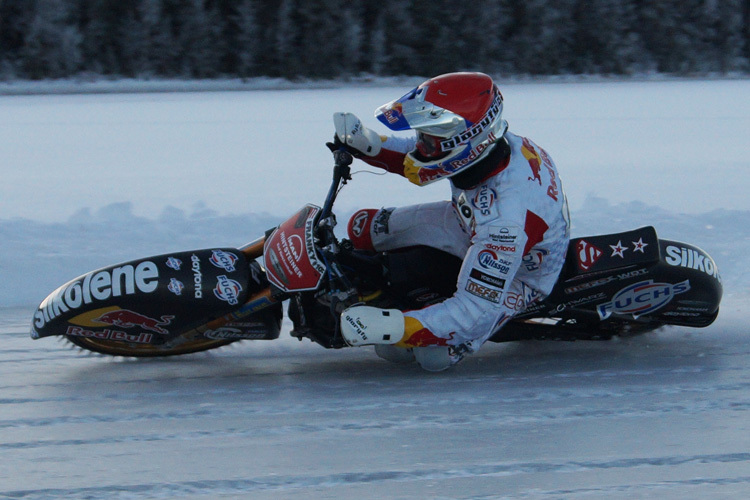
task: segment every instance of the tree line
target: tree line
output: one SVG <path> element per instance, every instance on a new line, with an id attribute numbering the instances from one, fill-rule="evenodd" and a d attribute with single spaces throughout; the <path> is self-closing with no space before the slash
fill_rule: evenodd
<path id="1" fill-rule="evenodd" d="M 599 74 L 626 75 L 653 72 L 672 74 L 748 73 L 750 69 L 750 1 L 741 0 L 474 0 L 465 3 L 451 0 L 151 0 L 0 0 L 0 79 L 37 79 L 74 77 L 80 75 L 147 78 L 203 78 L 240 77 L 329 78 L 364 74 L 381 75 L 430 75 L 459 70 L 475 70 L 504 75 Z"/>

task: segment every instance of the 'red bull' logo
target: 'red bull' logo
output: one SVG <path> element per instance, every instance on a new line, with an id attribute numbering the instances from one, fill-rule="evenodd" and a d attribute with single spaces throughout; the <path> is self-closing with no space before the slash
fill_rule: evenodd
<path id="1" fill-rule="evenodd" d="M 544 166 L 550 177 L 546 193 L 553 200 L 558 201 L 559 197 L 559 187 L 553 162 L 546 152 L 541 148 L 535 147 L 527 138 L 523 138 L 523 142 L 521 150 L 523 155 L 527 160 L 531 169 L 532 175 L 528 180 L 538 182 L 539 186 L 542 186 L 541 171 L 541 167 Z"/>
<path id="2" fill-rule="evenodd" d="M 527 159 L 533 175 L 527 179 L 531 181 L 537 181 L 541 187 L 542 184 L 541 175 L 540 175 L 542 163 L 541 158 L 532 144 L 527 138 L 523 138 L 523 144 L 521 149 L 523 156 Z"/>
<path id="3" fill-rule="evenodd" d="M 397 123 L 401 119 L 403 115 L 403 106 L 401 102 L 393 102 L 389 108 L 383 110 L 383 114 L 386 120 L 391 124 Z"/>
<path id="4" fill-rule="evenodd" d="M 435 336 L 431 331 L 425 328 L 422 328 L 412 334 L 402 342 L 409 347 L 443 346 L 447 346 L 448 339 Z"/>
<path id="5" fill-rule="evenodd" d="M 131 310 L 123 309 L 108 312 L 93 320 L 95 322 L 106 324 L 123 328 L 130 328 L 138 326 L 145 330 L 161 334 L 169 334 L 169 331 L 161 327 L 169 325 L 175 316 L 169 315 L 161 316 L 159 320 L 146 316 Z"/>

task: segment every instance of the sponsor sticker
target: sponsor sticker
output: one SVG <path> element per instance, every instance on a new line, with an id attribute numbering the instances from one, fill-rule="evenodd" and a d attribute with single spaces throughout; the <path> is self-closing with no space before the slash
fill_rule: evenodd
<path id="1" fill-rule="evenodd" d="M 717 266 L 711 257 L 697 250 L 680 246 L 668 245 L 666 249 L 665 261 L 672 266 L 677 266 L 701 271 L 714 278 L 721 281 Z"/>
<path id="2" fill-rule="evenodd" d="M 373 226 L 372 227 L 373 233 L 377 235 L 382 234 L 389 234 L 389 222 L 393 209 L 381 209 L 378 213 L 373 222 Z"/>
<path id="3" fill-rule="evenodd" d="M 489 229 L 489 239 L 494 243 L 506 245 L 511 245 L 516 243 L 519 233 L 519 226 L 504 225 L 502 226 L 491 226 Z"/>
<path id="4" fill-rule="evenodd" d="M 217 278 L 217 284 L 214 290 L 214 295 L 219 299 L 233 305 L 239 304 L 239 296 L 242 290 L 241 285 L 236 281 L 229 278 L 225 275 L 219 275 Z"/>
<path id="5" fill-rule="evenodd" d="M 112 311 L 109 311 L 92 320 L 93 322 L 107 324 L 123 328 L 131 328 L 137 326 L 145 330 L 160 334 L 169 334 L 169 331 L 161 327 L 170 325 L 175 316 L 171 315 L 162 315 L 159 320 L 128 309 L 117 309 Z"/>
<path id="6" fill-rule="evenodd" d="M 524 267 L 530 272 L 539 270 L 544 259 L 548 255 L 548 251 L 544 249 L 530 250 L 522 259 Z"/>
<path id="7" fill-rule="evenodd" d="M 495 191 L 487 185 L 482 185 L 476 193 L 472 201 L 472 206 L 482 214 L 486 216 L 491 214 L 491 208 L 497 197 L 497 195 Z"/>
<path id="8" fill-rule="evenodd" d="M 604 293 L 600 292 L 598 293 L 579 298 L 566 302 L 560 304 L 555 307 L 554 311 L 559 313 L 565 310 L 570 307 L 576 307 L 593 302 L 595 302 L 606 298 L 608 296 Z"/>
<path id="9" fill-rule="evenodd" d="M 178 296 L 182 295 L 182 291 L 184 288 L 184 284 L 180 281 L 175 278 L 171 278 L 168 286 L 168 290 Z"/>
<path id="10" fill-rule="evenodd" d="M 470 277 L 489 286 L 496 287 L 501 289 L 505 287 L 506 283 L 506 279 L 499 278 L 485 273 L 480 270 L 473 268 L 470 272 Z"/>
<path id="11" fill-rule="evenodd" d="M 644 268 L 615 275 L 607 276 L 564 289 L 566 294 L 571 294 L 606 284 L 615 281 L 628 279 L 648 274 L 648 270 Z"/>
<path id="12" fill-rule="evenodd" d="M 256 323 L 254 326 L 255 331 L 240 330 L 240 329 L 228 327 L 223 327 L 216 329 L 208 330 L 203 333 L 204 337 L 211 339 L 215 339 L 219 340 L 224 339 L 261 339 L 265 338 L 267 334 L 265 326 L 263 323 Z"/>
<path id="13" fill-rule="evenodd" d="M 177 271 L 181 269 L 182 264 L 181 260 L 175 257 L 173 257 L 169 256 L 166 262 L 166 266 Z"/>
<path id="14" fill-rule="evenodd" d="M 480 134 L 492 123 L 493 119 L 501 113 L 502 109 L 502 97 L 500 93 L 496 93 L 492 103 L 485 115 L 481 120 L 459 134 L 441 141 L 441 148 L 444 150 L 454 149 L 459 145 L 468 141 Z"/>
<path id="15" fill-rule="evenodd" d="M 579 240 L 576 245 L 576 252 L 578 267 L 583 271 L 587 271 L 596 264 L 596 263 L 603 254 L 602 250 L 584 240 Z"/>
<path id="16" fill-rule="evenodd" d="M 512 265 L 512 261 L 503 258 L 496 253 L 494 249 L 487 248 L 487 244 L 484 249 L 479 252 L 477 256 L 477 261 L 482 268 L 506 275 L 509 273 Z M 491 245 L 496 248 L 502 248 L 495 245 Z"/>
<path id="17" fill-rule="evenodd" d="M 495 303 L 500 303 L 502 295 L 502 291 L 491 288 L 472 279 L 469 279 L 465 288 L 468 292 L 485 300 Z"/>
<path id="18" fill-rule="evenodd" d="M 598 305 L 597 310 L 601 320 L 606 319 L 613 314 L 632 314 L 634 318 L 653 312 L 667 305 L 676 295 L 684 293 L 690 290 L 689 279 L 676 284 L 666 283 L 655 283 L 652 279 L 627 286 L 615 294 L 611 301 Z"/>
<path id="19" fill-rule="evenodd" d="M 457 201 L 456 206 L 461 217 L 464 223 L 471 227 L 473 221 L 474 215 L 472 209 L 467 201 L 465 193 L 461 193 Z"/>
<path id="20" fill-rule="evenodd" d="M 553 201 L 558 201 L 559 197 L 559 188 L 556 177 L 556 173 L 551 159 L 546 152 L 546 151 L 532 143 L 529 139 L 523 137 L 523 144 L 521 150 L 528 163 L 531 170 L 531 175 L 527 180 L 535 182 L 541 187 L 542 186 L 541 169 L 543 165 L 549 176 L 549 182 L 546 193 Z"/>
<path id="21" fill-rule="evenodd" d="M 246 316 L 254 313 L 260 310 L 264 309 L 273 305 L 275 303 L 270 298 L 265 296 L 261 296 L 256 299 L 243 304 L 243 306 L 232 315 L 237 318 L 242 318 Z"/>
<path id="22" fill-rule="evenodd" d="M 369 221 L 369 214 L 367 210 L 362 210 L 353 217 L 351 224 L 351 231 L 354 236 L 359 237 L 364 233 Z"/>
<path id="23" fill-rule="evenodd" d="M 159 273 L 157 265 L 150 261 L 139 262 L 135 267 L 130 264 L 87 274 L 81 278 L 68 283 L 57 289 L 44 300 L 34 315 L 34 327 L 39 329 L 44 327 L 46 323 L 67 312 L 98 301 L 105 301 L 111 298 L 140 293 L 149 294 L 154 292 L 158 286 Z"/>
<path id="24" fill-rule="evenodd" d="M 236 270 L 235 264 L 239 258 L 234 253 L 228 252 L 221 250 L 213 250 L 209 262 L 215 266 L 215 267 L 223 269 L 228 272 L 232 272 Z"/>
<path id="25" fill-rule="evenodd" d="M 356 318 L 348 314 L 344 314 L 344 320 L 350 327 L 353 332 L 364 341 L 366 342 L 368 339 L 366 332 L 367 328 L 358 317 Z M 353 341 L 355 340 L 351 339 Z"/>
<path id="26" fill-rule="evenodd" d="M 107 329 L 99 330 L 88 330 L 78 327 L 69 326 L 66 331 L 65 335 L 84 337 L 88 337 L 106 340 L 115 340 L 133 343 L 151 343 L 154 335 L 149 333 L 131 334 L 120 331 Z"/>

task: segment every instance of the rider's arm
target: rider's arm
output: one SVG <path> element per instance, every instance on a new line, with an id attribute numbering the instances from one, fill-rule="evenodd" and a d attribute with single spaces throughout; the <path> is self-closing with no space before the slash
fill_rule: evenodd
<path id="1" fill-rule="evenodd" d="M 384 169 L 389 172 L 404 176 L 404 159 L 407 152 L 411 151 L 414 147 L 416 140 L 415 138 L 407 138 L 391 136 L 380 136 L 382 143 L 379 153 L 374 156 L 361 156 L 358 158 L 372 166 Z"/>
<path id="2" fill-rule="evenodd" d="M 344 145 L 354 156 L 371 165 L 404 176 L 404 168 L 403 163 L 406 153 L 413 149 L 416 142 L 416 138 L 406 138 L 390 136 L 383 136 L 364 126 L 360 120 L 351 113 L 335 113 L 333 118 L 335 127 L 337 144 Z"/>

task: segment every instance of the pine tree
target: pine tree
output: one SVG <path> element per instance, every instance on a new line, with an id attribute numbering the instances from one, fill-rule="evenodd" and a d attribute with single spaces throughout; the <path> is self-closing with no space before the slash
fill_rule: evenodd
<path id="1" fill-rule="evenodd" d="M 183 66 L 182 71 L 185 76 L 204 78 L 218 76 L 221 59 L 221 36 L 223 29 L 223 22 L 214 6 L 207 7 L 204 0 L 190 0 L 184 7 L 181 13 L 180 32 L 180 44 L 182 48 L 182 55 L 181 59 Z"/>
<path id="2" fill-rule="evenodd" d="M 374 26 L 371 32 L 368 45 L 370 49 L 369 56 L 365 69 L 377 75 L 385 74 L 389 61 L 388 53 L 386 47 L 387 40 L 386 35 L 386 13 L 382 12 L 378 12 Z"/>
<path id="3" fill-rule="evenodd" d="M 259 36 L 260 32 L 257 21 L 256 8 L 254 0 L 243 0 L 236 8 L 235 20 L 237 25 L 237 40 L 235 51 L 237 58 L 237 64 L 236 71 L 238 75 L 244 78 L 255 74 L 257 61 L 259 50 Z"/>
<path id="4" fill-rule="evenodd" d="M 72 75 L 79 70 L 82 60 L 81 46 L 82 38 L 77 26 L 67 24 L 68 14 L 67 2 L 63 0 L 37 0 L 34 11 L 33 17 L 24 38 L 24 44 L 22 49 L 23 67 L 29 77 L 36 79 L 47 77 L 59 78 Z"/>
<path id="5" fill-rule="evenodd" d="M 341 62 L 343 72 L 347 74 L 356 74 L 360 72 L 361 68 L 361 62 L 363 58 L 364 30 L 364 24 L 362 18 L 362 11 L 355 2 L 347 3 L 343 8 L 341 20 L 341 31 L 343 42 L 340 49 L 343 54 Z"/>
<path id="6" fill-rule="evenodd" d="M 295 27 L 293 17 L 295 7 L 294 0 L 282 0 L 278 8 L 274 35 L 274 52 L 276 57 L 272 64 L 275 70 L 271 73 L 277 73 L 285 77 L 293 77 L 299 75 L 298 60 L 295 51 Z"/>

